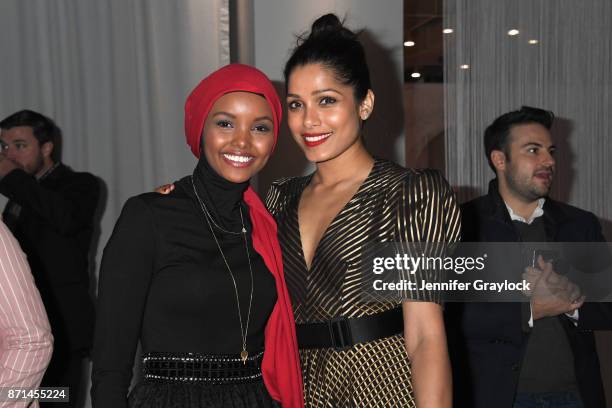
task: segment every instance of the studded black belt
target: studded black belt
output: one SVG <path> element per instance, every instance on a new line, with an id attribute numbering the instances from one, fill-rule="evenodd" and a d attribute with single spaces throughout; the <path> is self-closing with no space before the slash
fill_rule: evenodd
<path id="1" fill-rule="evenodd" d="M 193 382 L 215 384 L 230 384 L 255 382 L 261 380 L 262 375 L 261 368 L 261 363 L 263 359 L 263 351 L 249 357 L 244 363 L 239 355 L 212 355 L 192 353 L 149 352 L 144 354 L 142 367 L 144 379 L 171 382 Z"/>

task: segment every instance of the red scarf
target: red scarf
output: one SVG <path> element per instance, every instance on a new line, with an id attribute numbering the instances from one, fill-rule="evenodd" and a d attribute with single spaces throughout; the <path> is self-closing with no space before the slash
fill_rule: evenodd
<path id="1" fill-rule="evenodd" d="M 272 398 L 282 403 L 283 408 L 302 408 L 304 403 L 301 372 L 292 306 L 284 278 L 281 252 L 277 236 L 277 227 L 275 222 L 256 193 L 249 187 L 244 194 L 244 200 L 249 207 L 252 224 L 252 236 L 254 249 L 262 256 L 266 265 L 275 277 L 277 292 L 277 302 L 267 323 L 265 331 L 265 351 L 262 366 L 263 375 L 265 384 Z"/>

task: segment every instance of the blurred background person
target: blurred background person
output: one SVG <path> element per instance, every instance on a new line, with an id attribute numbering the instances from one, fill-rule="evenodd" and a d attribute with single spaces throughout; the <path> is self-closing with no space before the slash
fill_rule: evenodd
<path id="1" fill-rule="evenodd" d="M 532 293 L 557 293 L 553 296 L 531 295 L 530 302 L 450 303 L 446 310 L 455 385 L 455 407 L 505 407 L 524 408 L 535 407 L 600 408 L 606 405 L 593 330 L 612 328 L 612 303 L 586 302 L 578 286 L 557 270 L 557 264 L 540 256 L 522 277 L 532 283 Z M 605 242 L 600 223 L 595 214 L 550 198 L 549 193 L 557 170 L 556 147 L 550 132 L 555 117 L 551 111 L 524 106 L 497 117 L 483 133 L 486 158 L 496 177 L 490 181 L 488 193 L 462 205 L 462 240 L 466 242 L 521 242 L 528 253 L 544 246 L 546 242 L 582 243 L 587 242 Z M 506 263 L 515 266 L 517 279 L 523 273 L 526 262 L 514 264 L 515 259 L 508 259 Z"/>
<path id="2" fill-rule="evenodd" d="M 94 319 L 93 303 L 89 294 L 88 258 L 94 224 L 94 216 L 99 196 L 99 183 L 92 174 L 75 172 L 59 161 L 57 148 L 61 139 L 61 131 L 51 119 L 39 113 L 29 110 L 21 110 L 0 121 L 0 193 L 10 199 L 3 213 L 3 219 L 27 255 L 30 266 L 49 318 L 55 340 L 55 345 L 52 359 L 41 386 L 54 387 L 70 387 L 70 403 L 60 403 L 63 408 L 75 407 L 79 399 L 79 389 L 84 377 L 84 359 L 91 348 Z M 45 407 L 56 403 L 44 403 Z"/>

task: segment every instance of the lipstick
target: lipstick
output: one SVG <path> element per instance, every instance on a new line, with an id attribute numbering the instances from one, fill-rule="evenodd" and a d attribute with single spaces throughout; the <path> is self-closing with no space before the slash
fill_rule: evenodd
<path id="1" fill-rule="evenodd" d="M 332 134 L 332 132 L 329 132 L 325 133 L 306 133 L 302 134 L 302 136 L 307 147 L 314 147 L 319 145 L 325 142 Z"/>

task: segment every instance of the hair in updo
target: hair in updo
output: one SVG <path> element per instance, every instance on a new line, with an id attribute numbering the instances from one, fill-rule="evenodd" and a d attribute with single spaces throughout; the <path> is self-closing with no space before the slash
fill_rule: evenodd
<path id="1" fill-rule="evenodd" d="M 285 82 L 287 88 L 290 75 L 295 68 L 309 64 L 320 64 L 332 71 L 341 83 L 352 86 L 356 102 L 362 102 L 371 86 L 369 73 L 364 50 L 355 33 L 345 27 L 335 14 L 327 14 L 318 18 L 312 25 L 311 30 L 308 36 L 303 35 L 298 38 L 297 45 L 285 66 L 284 71 Z"/>

